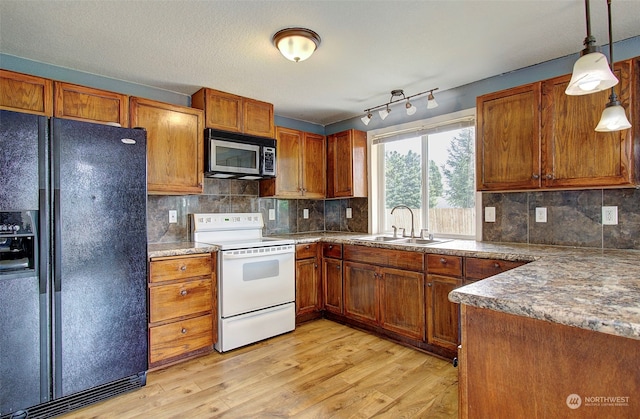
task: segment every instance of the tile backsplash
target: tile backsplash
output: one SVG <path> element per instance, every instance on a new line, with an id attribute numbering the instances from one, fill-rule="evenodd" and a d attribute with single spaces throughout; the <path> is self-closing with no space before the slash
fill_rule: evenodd
<path id="1" fill-rule="evenodd" d="M 577 191 L 549 191 L 498 193 L 482 193 L 482 207 L 496 207 L 496 222 L 483 222 L 483 241 L 557 245 L 601 248 L 640 249 L 640 189 L 594 189 Z M 602 206 L 618 206 L 618 225 L 602 225 Z M 547 222 L 536 222 L 535 214 L 536 208 L 547 208 Z"/>
<path id="2" fill-rule="evenodd" d="M 264 235 L 270 235 L 328 231 L 361 232 L 366 233 L 368 228 L 368 198 L 325 200 L 259 198 L 259 183 L 255 181 L 212 179 L 204 180 L 204 192 L 200 195 L 171 196 L 159 195 L 149 195 L 147 201 L 147 223 L 149 243 L 189 241 L 188 218 L 190 213 L 207 212 L 217 213 L 224 212 L 262 212 L 265 223 Z M 177 210 L 178 222 L 170 224 L 168 220 L 168 210 Z M 346 219 L 346 207 L 352 208 L 352 218 Z M 269 209 L 275 209 L 275 220 L 269 220 Z M 305 209 L 308 209 L 308 218 L 304 218 Z"/>

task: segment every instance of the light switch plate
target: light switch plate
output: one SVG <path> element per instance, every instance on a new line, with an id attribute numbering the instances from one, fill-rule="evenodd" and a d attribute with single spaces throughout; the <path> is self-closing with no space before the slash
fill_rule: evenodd
<path id="1" fill-rule="evenodd" d="M 348 207 L 347 209 L 346 207 L 346 217 L 347 219 L 351 219 L 352 217 L 352 208 Z"/>
<path id="2" fill-rule="evenodd" d="M 309 217 L 309 210 L 305 208 L 304 210 L 303 208 L 303 217 L 304 219 L 308 219 Z"/>
<path id="3" fill-rule="evenodd" d="M 618 225 L 618 206 L 602 206 L 602 225 Z"/>
<path id="4" fill-rule="evenodd" d="M 177 210 L 169 210 L 169 223 L 177 223 Z"/>
<path id="5" fill-rule="evenodd" d="M 269 209 L 268 212 L 268 220 L 270 221 L 274 221 L 276 218 L 276 213 L 275 209 Z"/>
<path id="6" fill-rule="evenodd" d="M 495 222 L 496 218 L 496 214 L 495 207 L 485 207 L 485 222 Z"/>
<path id="7" fill-rule="evenodd" d="M 536 207 L 535 212 L 535 221 L 539 223 L 546 223 L 547 221 L 547 208 L 545 207 Z"/>

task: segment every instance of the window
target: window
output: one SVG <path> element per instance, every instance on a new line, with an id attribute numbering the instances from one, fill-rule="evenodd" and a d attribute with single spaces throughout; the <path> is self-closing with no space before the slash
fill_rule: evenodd
<path id="1" fill-rule="evenodd" d="M 416 236 L 424 227 L 436 236 L 447 237 L 474 238 L 476 229 L 475 210 L 475 138 L 474 117 L 468 116 L 454 120 L 450 119 L 427 127 L 424 120 L 421 127 L 376 134 L 373 138 L 374 171 L 373 182 L 374 197 L 372 207 L 375 214 L 373 228 L 380 232 L 391 232 L 393 226 L 406 229 L 405 234 L 411 233 L 411 216 L 409 211 L 400 207 L 391 214 L 392 209 L 399 205 L 406 205 L 412 209 L 414 216 L 414 227 Z"/>

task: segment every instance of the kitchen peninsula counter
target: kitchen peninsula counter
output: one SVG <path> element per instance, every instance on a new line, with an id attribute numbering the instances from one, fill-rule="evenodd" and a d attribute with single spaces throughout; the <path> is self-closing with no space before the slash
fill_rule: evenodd
<path id="1" fill-rule="evenodd" d="M 640 340 L 640 250 L 595 249 L 553 246 L 481 242 L 470 240 L 453 240 L 433 245 L 414 245 L 366 240 L 364 233 L 305 233 L 277 236 L 295 239 L 297 244 L 321 241 L 343 244 L 351 244 L 379 248 L 398 249 L 447 255 L 531 262 L 522 266 L 452 291 L 449 297 L 451 301 L 462 304 L 623 337 Z"/>

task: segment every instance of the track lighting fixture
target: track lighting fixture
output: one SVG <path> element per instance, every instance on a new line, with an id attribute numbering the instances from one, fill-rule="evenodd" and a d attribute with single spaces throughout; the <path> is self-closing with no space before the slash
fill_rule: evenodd
<path id="1" fill-rule="evenodd" d="M 565 91 L 566 95 L 583 95 L 597 92 L 605 90 L 617 84 L 618 80 L 609 67 L 606 57 L 597 50 L 595 37 L 592 36 L 591 31 L 589 0 L 585 0 L 586 19 L 587 35 L 583 43 L 585 47 L 581 53 L 581 57 L 575 62 L 571 79 Z"/>
<path id="2" fill-rule="evenodd" d="M 410 102 L 410 99 L 416 97 L 429 93 L 427 104 L 427 109 L 432 109 L 438 106 L 432 93 L 439 88 L 432 89 L 409 96 L 406 97 L 402 89 L 396 89 L 391 91 L 391 97 L 388 103 L 375 106 L 365 110 L 365 116 L 361 118 L 362 122 L 367 126 L 372 117 L 371 111 L 379 109 L 378 114 L 383 121 L 388 115 L 391 112 L 390 105 L 401 101 L 406 101 L 405 106 L 407 115 L 414 115 L 417 111 L 418 108 Z"/>
<path id="3" fill-rule="evenodd" d="M 600 120 L 594 131 L 603 132 L 612 132 L 631 128 L 631 124 L 627 118 L 625 110 L 618 99 L 613 86 L 611 89 L 611 94 L 603 112 Z M 609 55 L 611 63 L 611 71 L 613 71 L 613 44 L 611 18 L 611 0 L 607 0 L 608 12 L 609 45 Z"/>

